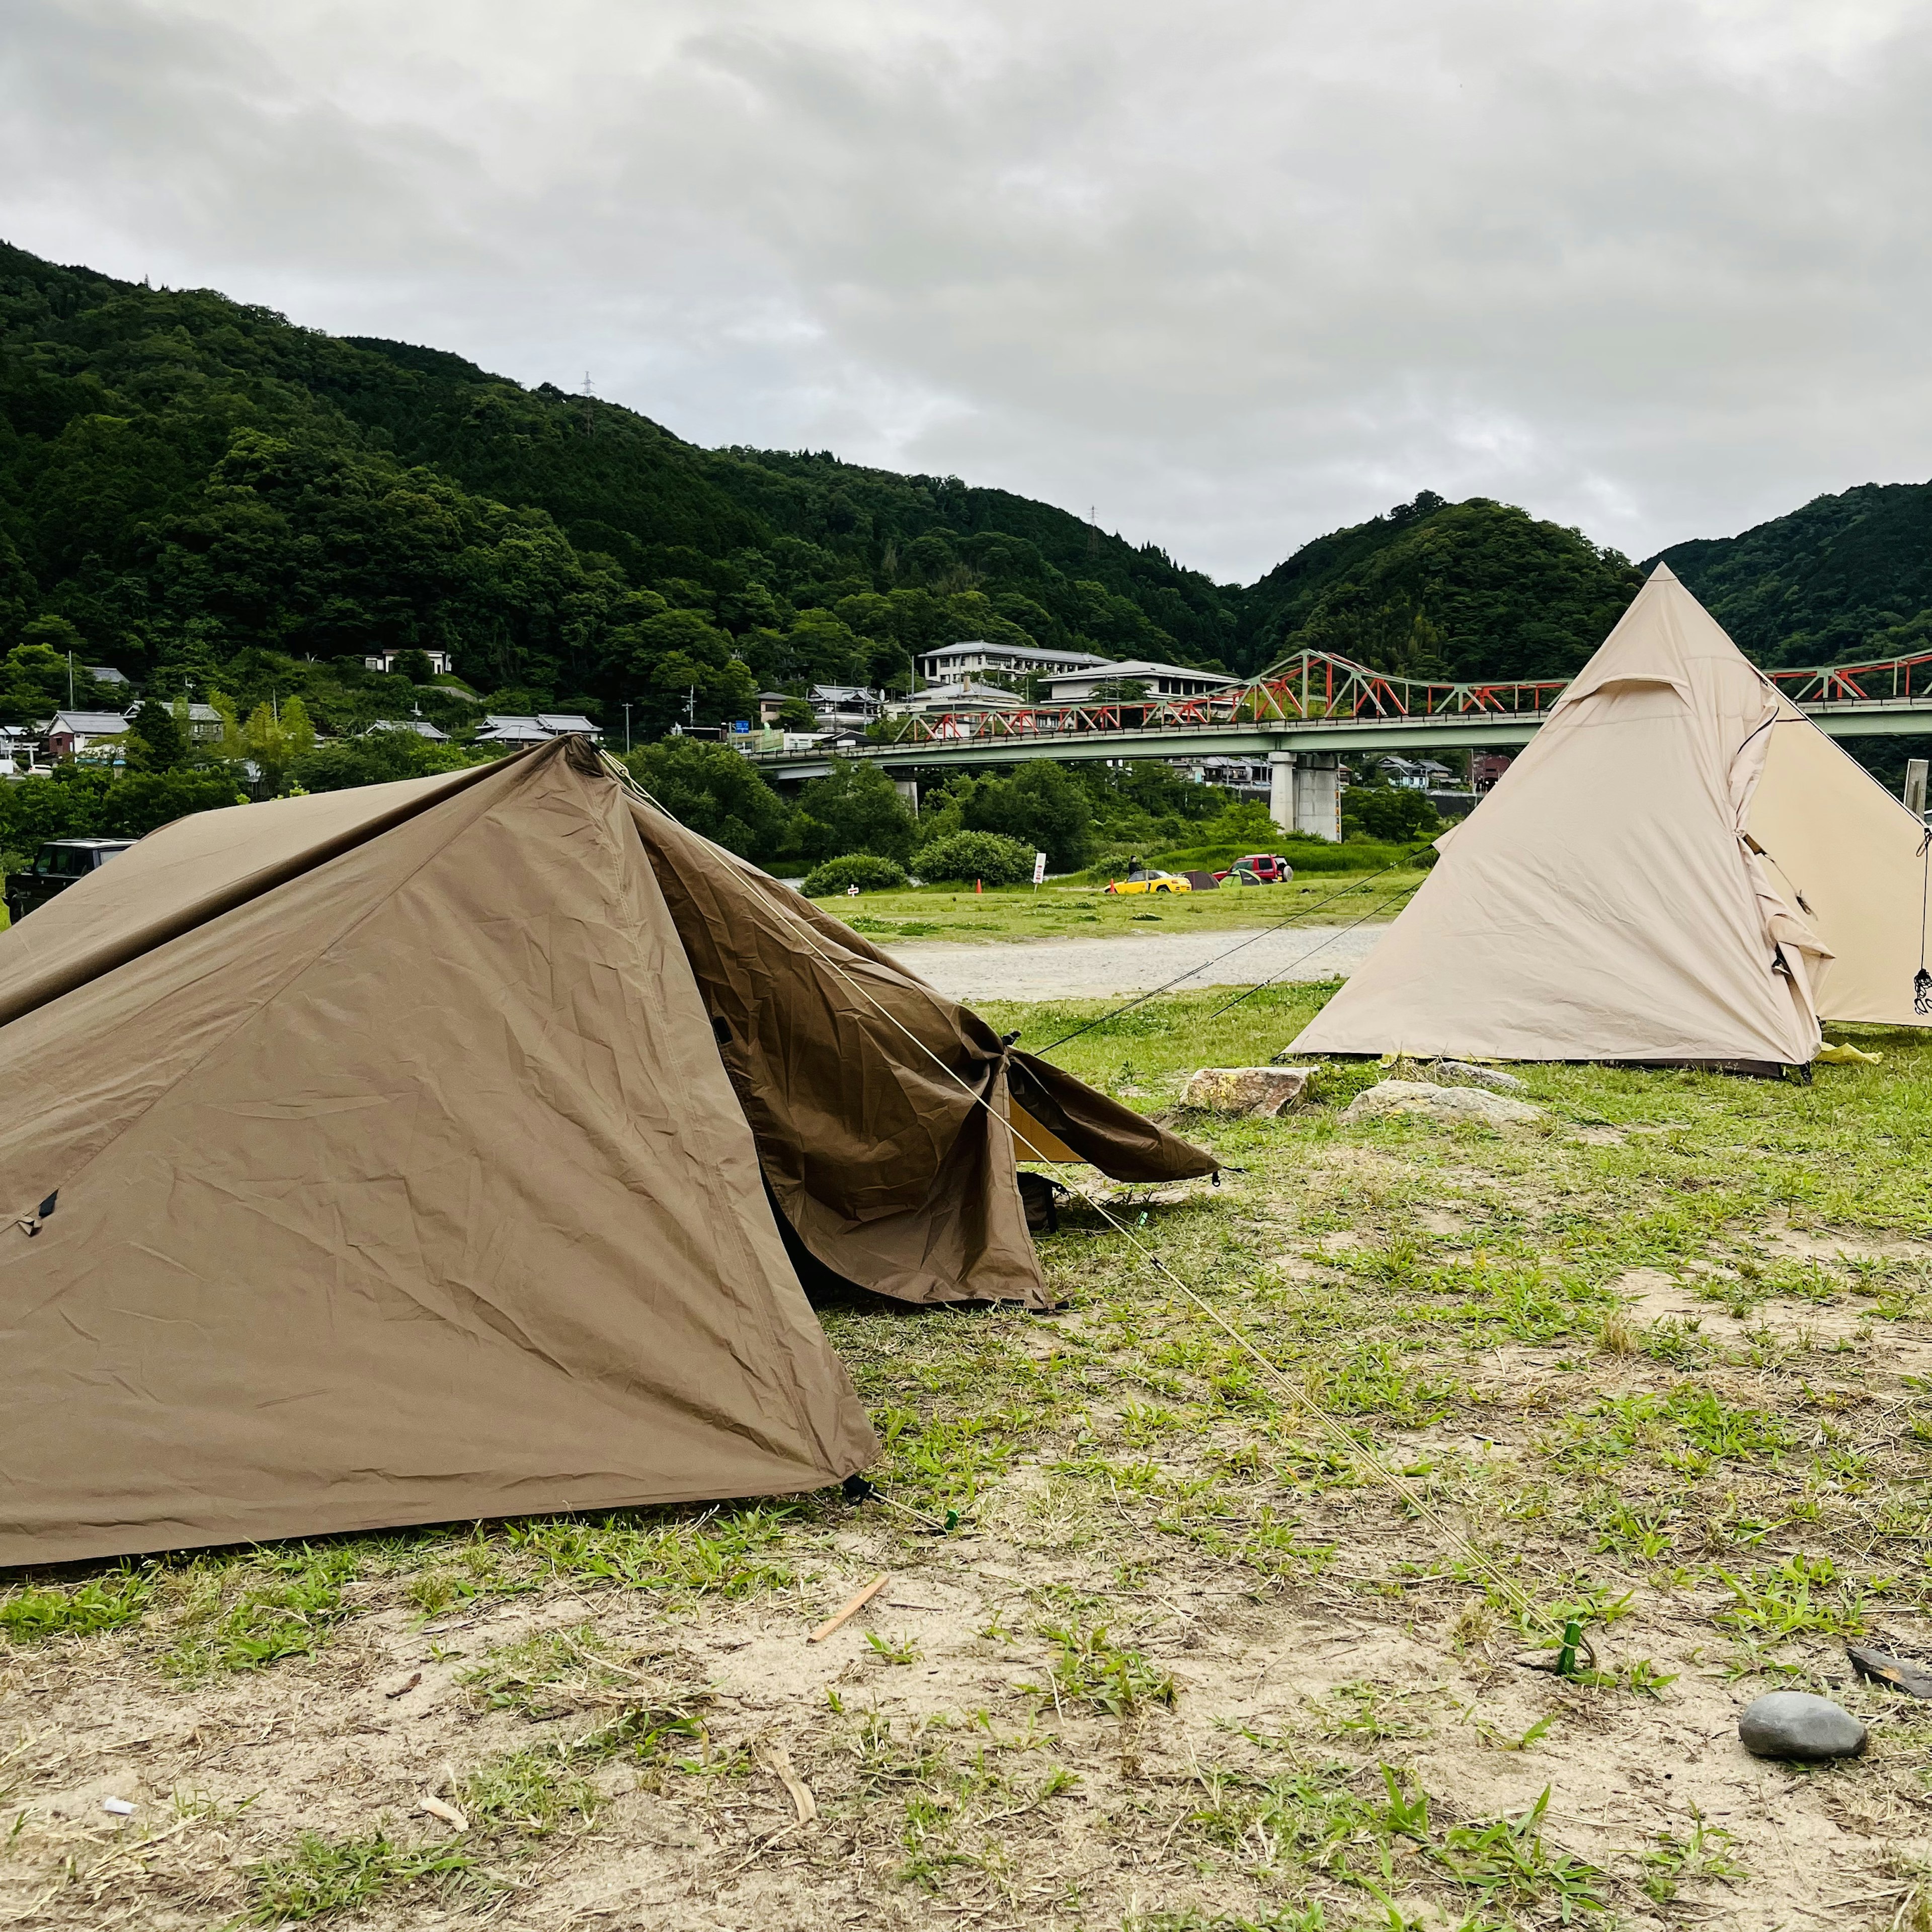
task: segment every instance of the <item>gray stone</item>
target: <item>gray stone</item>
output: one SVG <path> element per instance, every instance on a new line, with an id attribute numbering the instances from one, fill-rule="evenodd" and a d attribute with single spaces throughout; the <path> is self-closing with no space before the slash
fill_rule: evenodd
<path id="1" fill-rule="evenodd" d="M 1747 1750 L 1758 1756 L 1804 1761 L 1821 1761 L 1858 1754 L 1868 1740 L 1865 1726 L 1836 1702 L 1815 1694 L 1779 1690 L 1759 1697 L 1745 1708 L 1738 1718 L 1738 1736 Z"/>
<path id="2" fill-rule="evenodd" d="M 1360 1092 L 1343 1114 L 1344 1120 L 1358 1120 L 1398 1114 L 1418 1114 L 1448 1123 L 1474 1120 L 1493 1125 L 1531 1121 L 1543 1118 L 1540 1108 L 1478 1088 L 1441 1086 L 1432 1083 L 1386 1080 Z"/>
<path id="3" fill-rule="evenodd" d="M 1477 1086 L 1507 1094 L 1521 1094 L 1527 1090 L 1524 1082 L 1517 1078 L 1495 1068 L 1447 1058 L 1439 1062 L 1435 1070 L 1451 1083 Z"/>
<path id="4" fill-rule="evenodd" d="M 1312 1066 L 1203 1068 L 1192 1074 L 1180 1098 L 1183 1107 L 1220 1114 L 1261 1118 L 1276 1118 L 1300 1096 L 1315 1070 Z"/>

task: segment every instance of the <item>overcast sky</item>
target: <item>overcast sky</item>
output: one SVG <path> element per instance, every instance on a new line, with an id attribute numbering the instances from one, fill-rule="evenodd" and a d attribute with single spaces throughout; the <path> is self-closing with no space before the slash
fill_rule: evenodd
<path id="1" fill-rule="evenodd" d="M 1251 579 L 1310 537 L 1429 489 L 1510 500 L 1640 555 L 1687 536 L 1729 534 L 1831 490 L 1932 475 L 1932 0 L 0 0 L 0 236 L 44 256 L 268 304 L 310 326 L 443 346 L 524 382 L 582 382 L 701 443 L 820 448 L 893 469 L 952 473 L 1054 501 L 1223 578 Z"/>

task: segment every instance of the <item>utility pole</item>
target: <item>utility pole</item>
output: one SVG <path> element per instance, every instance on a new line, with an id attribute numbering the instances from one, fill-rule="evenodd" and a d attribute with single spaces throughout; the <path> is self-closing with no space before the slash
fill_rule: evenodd
<path id="1" fill-rule="evenodd" d="M 694 714 L 695 688 L 694 684 L 688 688 L 686 707 L 687 716 L 687 728 L 694 729 Z"/>
<path id="2" fill-rule="evenodd" d="M 74 655 L 70 648 L 67 653 L 68 694 L 68 707 L 70 711 L 75 704 Z"/>
<path id="3" fill-rule="evenodd" d="M 631 714 L 632 706 L 631 702 L 626 702 L 622 705 L 625 721 L 625 742 L 626 751 L 627 756 L 632 749 Z"/>

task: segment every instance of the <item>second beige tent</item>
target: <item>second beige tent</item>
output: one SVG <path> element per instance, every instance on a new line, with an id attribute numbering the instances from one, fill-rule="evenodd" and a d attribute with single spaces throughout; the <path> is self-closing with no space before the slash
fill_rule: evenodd
<path id="1" fill-rule="evenodd" d="M 1369 959 L 1295 1042 L 1300 1052 L 1801 1066 L 1817 1052 L 1821 1018 L 1925 1024 L 1913 1003 L 1924 932 L 1922 827 L 1775 688 L 1666 567 L 1660 566 L 1492 794 L 1443 844 L 1436 870 Z"/>

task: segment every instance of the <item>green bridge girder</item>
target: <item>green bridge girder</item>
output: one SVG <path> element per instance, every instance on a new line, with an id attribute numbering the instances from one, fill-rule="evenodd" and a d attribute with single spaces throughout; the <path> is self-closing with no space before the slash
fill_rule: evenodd
<path id="1" fill-rule="evenodd" d="M 1534 736 L 1541 717 L 1431 716 L 1165 726 L 1024 736 L 931 740 L 904 743 L 867 743 L 838 753 L 898 771 L 1009 765 L 1041 758 L 1067 761 L 1099 759 L 1172 759 L 1198 756 L 1257 756 L 1272 752 L 1354 754 L 1366 750 L 1401 752 L 1436 748 L 1520 746 Z M 1828 734 L 1834 737 L 1932 734 L 1932 696 L 1900 700 L 1839 700 L 1799 706 Z M 748 754 L 748 760 L 769 778 L 782 783 L 806 781 L 830 772 L 831 754 L 814 752 Z"/>

